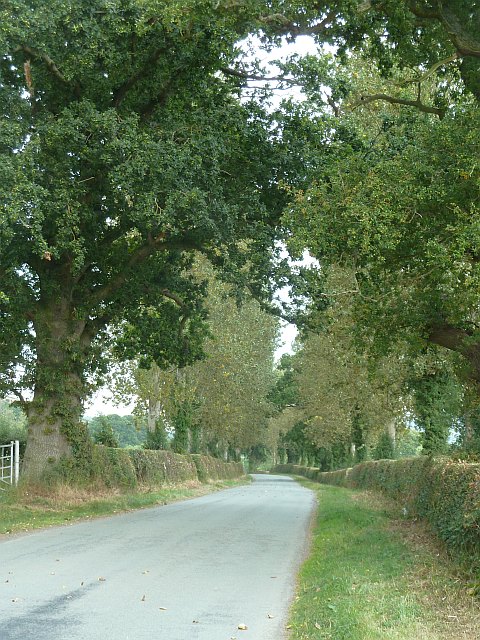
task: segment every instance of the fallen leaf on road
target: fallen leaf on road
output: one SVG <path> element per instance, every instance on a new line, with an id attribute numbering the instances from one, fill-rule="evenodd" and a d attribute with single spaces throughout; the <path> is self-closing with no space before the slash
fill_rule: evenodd
<path id="1" fill-rule="evenodd" d="M 248 628 L 246 624 L 242 623 L 238 625 L 238 629 L 241 630 L 247 630 Z"/>

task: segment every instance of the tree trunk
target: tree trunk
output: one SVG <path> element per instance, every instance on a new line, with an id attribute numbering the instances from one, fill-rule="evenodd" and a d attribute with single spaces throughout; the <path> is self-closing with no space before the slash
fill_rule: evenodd
<path id="1" fill-rule="evenodd" d="M 36 340 L 36 362 L 34 396 L 27 408 L 28 426 L 28 435 L 23 467 L 23 475 L 29 479 L 39 478 L 49 466 L 65 456 L 70 457 L 81 445 L 79 437 L 85 438 L 85 434 L 79 427 L 86 390 L 84 379 L 85 356 L 91 342 L 85 335 L 85 322 L 74 318 L 71 307 L 64 299 L 55 304 L 45 305 L 37 310 L 34 325 Z"/>
<path id="2" fill-rule="evenodd" d="M 149 432 L 154 433 L 157 426 L 162 413 L 162 403 L 157 399 L 149 397 L 148 402 L 147 427 Z"/>
<path id="3" fill-rule="evenodd" d="M 440 327 L 436 327 L 431 330 L 429 336 L 429 340 L 433 343 L 459 353 L 463 355 L 469 364 L 469 378 L 479 384 L 480 382 L 480 340 L 470 332 L 463 329 L 446 325 Z"/>
<path id="4" fill-rule="evenodd" d="M 395 419 L 393 419 L 388 422 L 387 422 L 385 430 L 386 434 L 388 435 L 392 442 L 393 447 L 395 450 L 396 442 L 396 426 Z"/>

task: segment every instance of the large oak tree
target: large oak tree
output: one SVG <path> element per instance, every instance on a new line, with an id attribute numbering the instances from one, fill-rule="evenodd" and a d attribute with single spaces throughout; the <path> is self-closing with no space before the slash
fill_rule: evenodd
<path id="1" fill-rule="evenodd" d="M 24 470 L 29 477 L 41 474 L 49 464 L 77 452 L 83 445 L 79 419 L 92 382 L 105 366 L 103 354 L 112 337 L 109 326 L 121 327 L 116 337 L 126 355 L 143 354 L 163 365 L 171 361 L 183 366 L 198 357 L 204 326 L 200 305 L 206 289 L 188 275 L 193 250 L 202 251 L 224 266 L 242 258 L 238 243 L 241 238 L 255 238 L 243 256 L 269 244 L 268 224 L 274 220 L 280 199 L 275 193 L 275 177 L 271 163 L 272 146 L 261 109 L 252 109 L 238 100 L 238 78 L 220 72 L 235 61 L 238 40 L 247 33 L 245 14 L 214 3 L 140 2 L 133 0 L 54 1 L 50 3 L 14 0 L 1 4 L 0 104 L 3 125 L 0 143 L 0 334 L 0 390 L 16 394 L 28 414 L 29 431 Z M 24 392 L 33 389 L 31 400 Z"/>

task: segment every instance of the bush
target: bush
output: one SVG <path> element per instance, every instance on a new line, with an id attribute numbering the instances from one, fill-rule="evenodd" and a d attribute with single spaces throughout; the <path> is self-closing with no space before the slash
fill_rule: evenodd
<path id="1" fill-rule="evenodd" d="M 20 444 L 20 454 L 23 455 L 26 444 L 26 415 L 17 407 L 13 406 L 7 402 L 0 400 L 0 444 L 7 444 L 13 441 L 18 440 Z"/>
<path id="2" fill-rule="evenodd" d="M 373 457 L 375 460 L 386 459 L 391 459 L 395 458 L 395 448 L 393 440 L 391 436 L 387 433 L 382 433 L 378 439 L 376 446 L 373 452 Z"/>
<path id="3" fill-rule="evenodd" d="M 167 449 L 168 445 L 168 438 L 163 424 L 158 424 L 153 431 L 148 431 L 146 437 L 143 448 L 149 450 L 163 450 Z"/>
<path id="4" fill-rule="evenodd" d="M 134 488 L 138 483 L 135 468 L 129 455 L 129 450 L 112 448 L 102 445 L 96 445 L 93 450 L 93 462 L 94 478 L 100 480 L 106 487 Z"/>
<path id="5" fill-rule="evenodd" d="M 101 416 L 99 419 L 100 425 L 98 430 L 94 434 L 94 442 L 108 447 L 117 448 L 120 446 L 114 432 L 112 425 L 108 418 L 105 416 Z"/>

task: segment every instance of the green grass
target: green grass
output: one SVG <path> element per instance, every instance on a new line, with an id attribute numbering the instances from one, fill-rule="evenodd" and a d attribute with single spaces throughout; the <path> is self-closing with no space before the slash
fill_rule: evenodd
<path id="1" fill-rule="evenodd" d="M 54 493 L 39 489 L 24 489 L 0 491 L 0 535 L 13 533 L 68 523 L 79 520 L 111 515 L 122 512 L 170 503 L 200 496 L 217 490 L 231 487 L 245 482 L 245 477 L 238 480 L 215 481 L 207 484 L 166 487 L 152 491 L 120 493 L 111 491 L 95 492 L 65 487 L 58 488 Z"/>
<path id="2" fill-rule="evenodd" d="M 480 614 L 477 601 L 467 594 L 467 588 L 459 586 L 458 576 L 439 550 L 429 542 L 424 530 L 417 525 L 393 520 L 382 499 L 364 493 L 302 481 L 307 486 L 316 492 L 318 497 L 318 509 L 312 535 L 311 555 L 301 569 L 296 599 L 292 608 L 290 622 L 291 640 L 333 639 L 338 640 L 434 640 L 446 638 L 469 639 L 479 638 Z"/>

